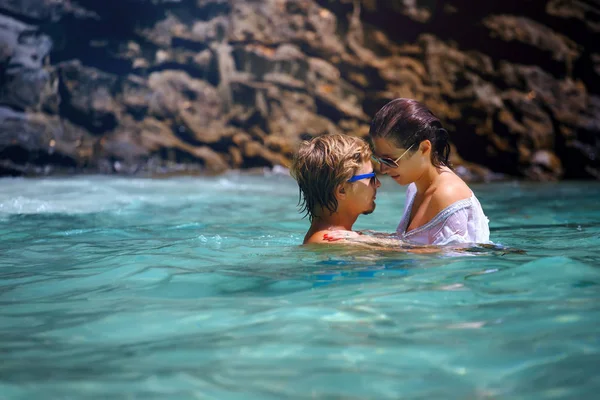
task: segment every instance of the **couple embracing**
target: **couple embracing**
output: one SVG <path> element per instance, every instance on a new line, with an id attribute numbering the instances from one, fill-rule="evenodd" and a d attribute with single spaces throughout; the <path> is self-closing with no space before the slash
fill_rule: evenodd
<path id="1" fill-rule="evenodd" d="M 353 243 L 361 242 L 370 243 L 386 241 L 352 231 L 352 227 L 359 215 L 372 213 L 375 209 L 376 193 L 381 184 L 373 168 L 373 161 L 378 165 L 379 173 L 389 175 L 397 184 L 408 185 L 404 211 L 394 236 L 395 244 L 400 242 L 417 245 L 451 245 L 471 243 L 489 243 L 489 230 L 488 221 L 477 198 L 464 181 L 452 171 L 449 161 L 450 146 L 448 133 L 430 110 L 416 100 L 400 98 L 387 103 L 375 116 L 370 127 L 369 137 L 372 146 L 360 138 L 338 134 L 324 135 L 302 143 L 293 161 L 291 173 L 298 183 L 302 200 L 303 211 L 308 215 L 311 225 L 304 239 L 304 244 L 338 241 Z"/>

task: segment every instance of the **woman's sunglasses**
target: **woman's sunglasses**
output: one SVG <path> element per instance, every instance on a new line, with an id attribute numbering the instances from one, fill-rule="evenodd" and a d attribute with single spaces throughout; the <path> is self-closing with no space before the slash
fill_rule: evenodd
<path id="1" fill-rule="evenodd" d="M 374 155 L 371 156 L 372 160 L 380 164 L 383 164 L 391 168 L 398 168 L 399 166 L 398 161 L 413 147 L 415 143 L 412 144 L 401 156 L 394 160 L 394 159 L 387 157 L 383 157 L 381 158 Z"/>

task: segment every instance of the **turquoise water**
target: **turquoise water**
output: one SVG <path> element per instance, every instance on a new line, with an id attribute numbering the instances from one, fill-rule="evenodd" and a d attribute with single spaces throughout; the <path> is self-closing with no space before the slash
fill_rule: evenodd
<path id="1" fill-rule="evenodd" d="M 36 180 L 0 179 L 0 399 L 159 399 L 521 399 L 592 398 L 600 388 L 600 207 L 600 183 L 546 184 L 500 183 L 473 187 L 491 221 L 492 241 L 527 251 L 525 255 L 490 250 L 476 255 L 417 255 L 398 252 L 325 248 L 317 250 L 298 247 L 309 223 L 297 213 L 298 190 L 289 176 L 245 176 L 233 174 L 224 177 L 157 180 L 90 177 Z M 355 228 L 394 231 L 405 199 L 403 189 L 384 178 L 374 215 L 360 217 Z"/>

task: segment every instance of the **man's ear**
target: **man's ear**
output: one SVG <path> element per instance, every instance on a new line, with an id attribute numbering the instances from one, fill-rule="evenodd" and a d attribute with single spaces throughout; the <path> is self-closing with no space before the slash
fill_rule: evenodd
<path id="1" fill-rule="evenodd" d="M 344 186 L 346 186 L 343 184 L 341 184 L 337 186 L 335 190 L 335 195 L 337 199 L 344 199 L 346 196 L 346 190 Z"/>

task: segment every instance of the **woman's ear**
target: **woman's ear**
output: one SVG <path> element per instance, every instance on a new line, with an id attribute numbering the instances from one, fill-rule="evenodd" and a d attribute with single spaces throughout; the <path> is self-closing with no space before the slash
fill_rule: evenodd
<path id="1" fill-rule="evenodd" d="M 426 155 L 430 153 L 432 148 L 432 144 L 430 140 L 426 139 L 421 142 L 419 146 L 419 152 L 420 150 L 423 155 Z"/>

